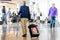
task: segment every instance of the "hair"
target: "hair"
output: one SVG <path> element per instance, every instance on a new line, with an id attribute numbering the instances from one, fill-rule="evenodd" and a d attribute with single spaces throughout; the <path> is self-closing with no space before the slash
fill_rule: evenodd
<path id="1" fill-rule="evenodd" d="M 24 5 L 26 5 L 26 1 L 23 1 Z"/>
<path id="2" fill-rule="evenodd" d="M 5 8 L 5 6 L 2 7 Z"/>
<path id="3" fill-rule="evenodd" d="M 55 5 L 55 3 L 52 3 L 52 5 Z"/>

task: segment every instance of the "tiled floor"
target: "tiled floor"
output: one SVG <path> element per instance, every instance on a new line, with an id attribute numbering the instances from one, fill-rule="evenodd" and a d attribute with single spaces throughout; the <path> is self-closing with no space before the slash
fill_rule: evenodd
<path id="1" fill-rule="evenodd" d="M 39 32 L 40 32 L 40 35 L 39 38 L 32 38 L 32 39 L 30 37 L 29 31 L 27 26 L 27 38 L 24 38 L 22 37 L 22 29 L 21 26 L 19 25 L 21 23 L 17 24 L 17 23 L 13 24 L 10 23 L 8 25 L 0 25 L 0 40 L 52 40 L 50 37 L 52 36 L 50 35 L 51 33 L 50 33 L 50 28 L 49 28 L 49 25 L 46 25 L 46 24 L 40 24 L 40 26 L 38 26 Z M 56 23 L 56 28 L 55 28 L 55 40 L 60 40 L 60 27 L 59 26 L 60 26 L 60 24 L 59 23 Z M 18 36 L 16 36 L 16 33 L 17 33 L 16 29 L 15 32 L 12 27 L 19 27 L 20 30 L 18 31 Z M 6 34 L 2 32 L 2 28 L 4 26 L 4 27 L 7 27 L 7 33 Z M 10 26 L 10 31 L 8 31 Z M 53 39 L 54 37 L 52 37 Z M 4 38 L 6 38 L 4 39 Z M 27 24 L 28 25 L 28 24 Z M 3 35 L 4 34 L 4 35 Z M 4 36 L 5 35 L 5 36 Z"/>

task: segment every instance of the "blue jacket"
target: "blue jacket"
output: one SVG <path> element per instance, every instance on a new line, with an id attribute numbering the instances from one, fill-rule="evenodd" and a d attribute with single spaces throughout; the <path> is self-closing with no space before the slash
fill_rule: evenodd
<path id="1" fill-rule="evenodd" d="M 20 15 L 20 18 L 28 18 L 30 21 L 31 15 L 30 14 L 29 7 L 24 5 L 22 6 L 21 6 L 18 14 Z"/>
<path id="2" fill-rule="evenodd" d="M 6 15 L 6 11 L 4 7 L 2 10 L 2 12 L 5 16 Z"/>

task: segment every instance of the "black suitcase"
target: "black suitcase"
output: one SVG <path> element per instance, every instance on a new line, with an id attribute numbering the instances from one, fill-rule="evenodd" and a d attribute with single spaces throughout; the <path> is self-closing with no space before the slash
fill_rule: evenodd
<path id="1" fill-rule="evenodd" d="M 4 24 L 2 23 L 4 22 L 0 21 L 0 25 Z"/>
<path id="2" fill-rule="evenodd" d="M 11 21 L 12 23 L 16 23 L 17 22 L 17 18 L 15 18 L 13 17 Z"/>
<path id="3" fill-rule="evenodd" d="M 37 26 L 38 25 L 32 24 L 28 26 L 31 38 L 32 37 L 39 37 L 39 32 Z"/>

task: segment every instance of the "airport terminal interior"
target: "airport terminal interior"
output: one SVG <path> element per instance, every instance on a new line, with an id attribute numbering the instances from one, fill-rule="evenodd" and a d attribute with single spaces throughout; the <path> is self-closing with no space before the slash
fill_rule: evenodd
<path id="1" fill-rule="evenodd" d="M 27 28 L 26 26 L 27 32 L 27 37 L 22 37 L 22 33 L 23 35 L 22 30 L 21 22 L 19 21 L 18 21 L 14 23 L 11 22 L 11 18 L 8 18 L 8 16 L 6 16 L 7 20 L 7 24 L 5 23 L 2 24 L 0 23 L 1 24 L 0 27 L 0 40 L 60 40 L 60 13 L 59 15 L 60 11 L 60 7 L 59 3 L 60 5 L 60 0 L 0 0 L 0 22 L 2 21 L 2 9 L 4 5 L 6 9 L 6 12 L 7 14 L 9 7 L 12 15 L 13 11 L 17 16 L 19 11 L 19 10 L 21 6 L 22 4 L 23 6 L 23 1 L 25 1 L 27 6 L 29 6 L 31 17 L 32 20 L 33 18 L 33 22 L 27 22 Z M 55 26 L 55 31 L 54 31 L 52 36 L 51 37 L 51 32 L 50 29 L 51 31 L 50 27 L 50 23 L 47 23 L 47 20 L 44 19 L 48 18 L 48 15 L 49 9 L 52 5 L 52 3 L 55 3 L 55 5 L 58 10 L 58 16 L 56 17 Z M 38 38 L 37 37 L 33 37 L 31 38 L 28 27 L 30 24 L 37 24 L 38 26 L 37 27 L 39 31 L 39 35 L 40 34 Z M 40 19 L 41 20 L 36 23 L 37 16 L 39 16 L 40 14 L 41 12 L 41 14 Z M 35 16 L 34 18 L 34 14 L 35 12 Z M 19 18 L 18 17 L 18 19 L 19 19 Z M 38 25 L 38 23 L 39 23 L 39 24 Z M 5 30 L 5 31 L 4 32 L 4 30 Z"/>

